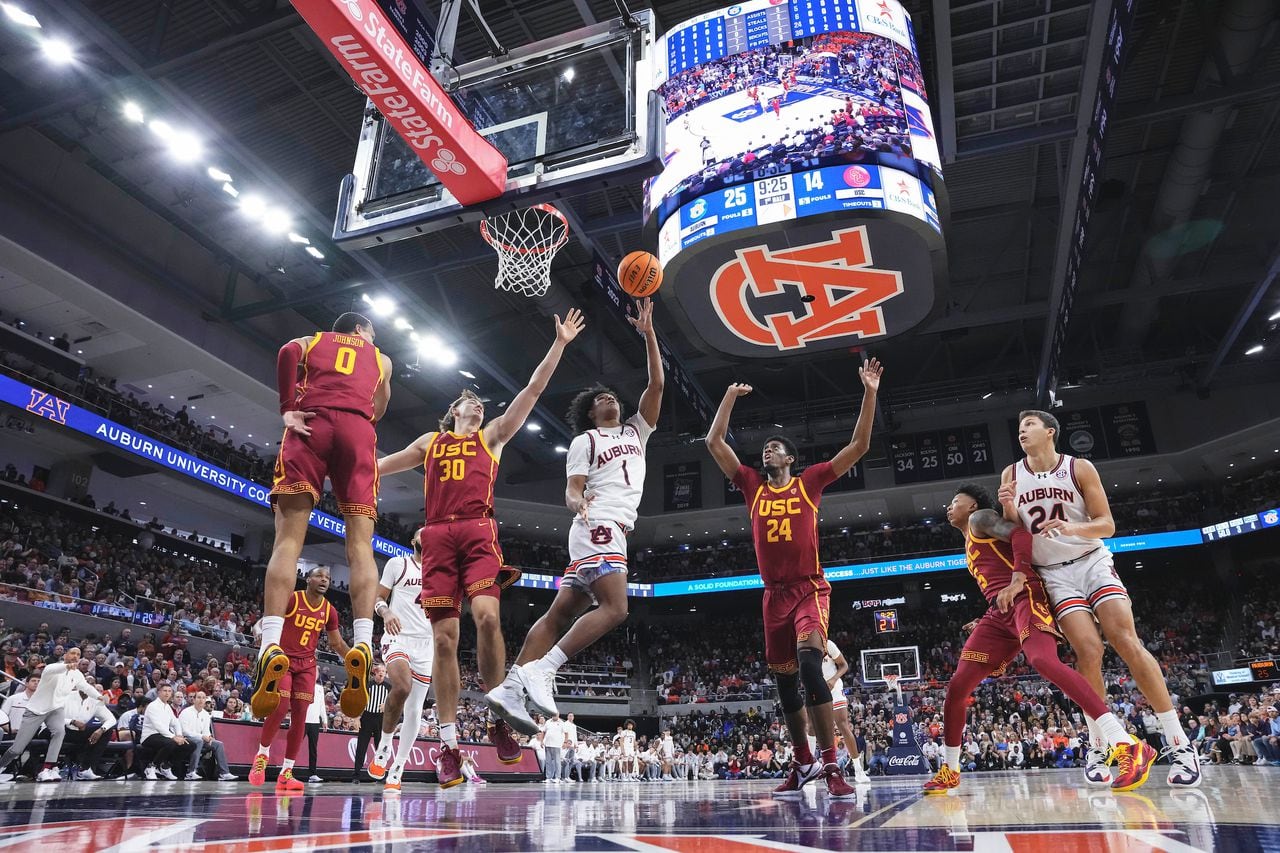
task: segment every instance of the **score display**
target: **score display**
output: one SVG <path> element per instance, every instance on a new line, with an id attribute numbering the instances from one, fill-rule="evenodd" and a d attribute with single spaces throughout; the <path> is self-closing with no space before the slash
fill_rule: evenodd
<path id="1" fill-rule="evenodd" d="M 664 263 L 681 250 L 707 237 L 765 224 L 843 210 L 876 209 L 908 213 L 942 231 L 930 175 L 942 170 L 910 16 L 896 0 L 749 0 L 684 21 L 658 40 L 654 84 L 666 107 L 665 170 L 646 184 L 645 214 L 658 217 L 660 258 Z"/>
<path id="2" fill-rule="evenodd" d="M 876 634 L 894 633 L 899 631 L 899 624 L 898 611 L 895 607 L 894 609 L 880 609 L 873 611 L 873 616 Z"/>
<path id="3" fill-rule="evenodd" d="M 958 429 L 898 436 L 890 441 L 889 456 L 896 484 L 900 485 L 961 477 L 993 474 L 995 470 L 988 427 L 984 423 Z"/>

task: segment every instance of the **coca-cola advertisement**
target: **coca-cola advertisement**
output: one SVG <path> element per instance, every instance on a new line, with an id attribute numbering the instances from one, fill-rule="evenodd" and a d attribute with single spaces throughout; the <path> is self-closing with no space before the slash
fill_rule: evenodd
<path id="1" fill-rule="evenodd" d="M 525 747 L 518 763 L 509 766 L 498 761 L 495 748 L 489 744 L 459 743 L 460 751 L 474 761 L 479 772 L 486 778 L 504 777 L 517 781 L 542 777 L 542 769 L 533 750 Z M 213 723 L 214 737 L 223 742 L 229 765 L 248 766 L 256 753 L 261 729 L 260 724 L 214 719 Z M 320 773 L 350 775 L 354 765 L 356 734 L 348 732 L 325 731 L 320 734 L 317 768 Z M 439 755 L 440 743 L 438 739 L 418 738 L 406 766 L 406 773 L 435 772 L 435 762 Z M 270 764 L 278 767 L 284 757 L 285 738 L 282 732 L 272 745 Z M 307 756 L 304 748 L 299 754 L 300 764 L 305 762 Z"/>

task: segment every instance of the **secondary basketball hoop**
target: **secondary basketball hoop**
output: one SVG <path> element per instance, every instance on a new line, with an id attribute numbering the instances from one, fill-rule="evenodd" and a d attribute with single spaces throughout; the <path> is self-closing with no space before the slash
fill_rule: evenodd
<path id="1" fill-rule="evenodd" d="M 896 674 L 886 673 L 883 677 L 888 690 L 896 696 L 898 704 L 902 704 L 902 694 L 899 682 L 900 676 Z"/>
<path id="2" fill-rule="evenodd" d="M 550 271 L 553 258 L 569 238 L 569 226 L 566 217 L 551 204 L 537 204 L 530 207 L 496 215 L 483 220 L 480 225 L 481 235 L 498 253 L 498 266 L 495 287 L 537 298 L 545 294 L 550 284 Z"/>

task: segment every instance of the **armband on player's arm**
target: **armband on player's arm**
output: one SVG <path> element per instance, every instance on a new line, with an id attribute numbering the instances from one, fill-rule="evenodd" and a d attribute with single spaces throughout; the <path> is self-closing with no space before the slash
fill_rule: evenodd
<path id="1" fill-rule="evenodd" d="M 375 614 L 381 617 L 385 611 L 389 608 L 388 602 L 381 598 L 377 598 L 374 608 Z"/>
<path id="2" fill-rule="evenodd" d="M 297 372 L 302 356 L 302 350 L 296 341 L 290 341 L 279 349 L 277 364 L 277 380 L 281 414 L 294 410 L 296 403 L 296 394 Z"/>
<path id="3" fill-rule="evenodd" d="M 1014 559 L 1014 570 L 1023 574 L 1029 578 L 1033 575 L 1032 558 L 1033 536 L 1028 530 L 1020 526 L 1014 525 L 1014 529 L 1010 533 L 1010 538 Z"/>

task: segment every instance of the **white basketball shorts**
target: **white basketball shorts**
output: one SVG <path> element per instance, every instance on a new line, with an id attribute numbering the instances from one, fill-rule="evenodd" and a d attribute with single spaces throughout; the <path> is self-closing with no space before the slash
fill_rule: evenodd
<path id="1" fill-rule="evenodd" d="M 843 685 L 841 679 L 836 679 L 834 686 L 832 688 L 832 704 L 833 710 L 838 710 L 847 707 L 847 698 L 845 695 Z"/>
<path id="2" fill-rule="evenodd" d="M 412 637 L 401 634 L 394 636 L 384 635 L 381 647 L 383 662 L 388 665 L 397 659 L 408 661 L 413 678 L 417 682 L 429 685 L 431 680 L 434 647 L 432 638 Z"/>
<path id="3" fill-rule="evenodd" d="M 608 574 L 627 571 L 627 528 L 618 522 L 603 520 L 584 522 L 578 515 L 571 524 L 568 543 L 570 562 L 563 576 L 562 585 L 571 587 L 589 596 L 594 604 L 599 603 L 590 588 L 595 581 Z"/>
<path id="4" fill-rule="evenodd" d="M 1080 610 L 1091 612 L 1102 602 L 1114 598 L 1128 598 L 1127 590 L 1115 571 L 1111 552 L 1104 547 L 1069 564 L 1036 569 L 1042 579 L 1056 618 L 1062 618 L 1065 614 Z"/>

